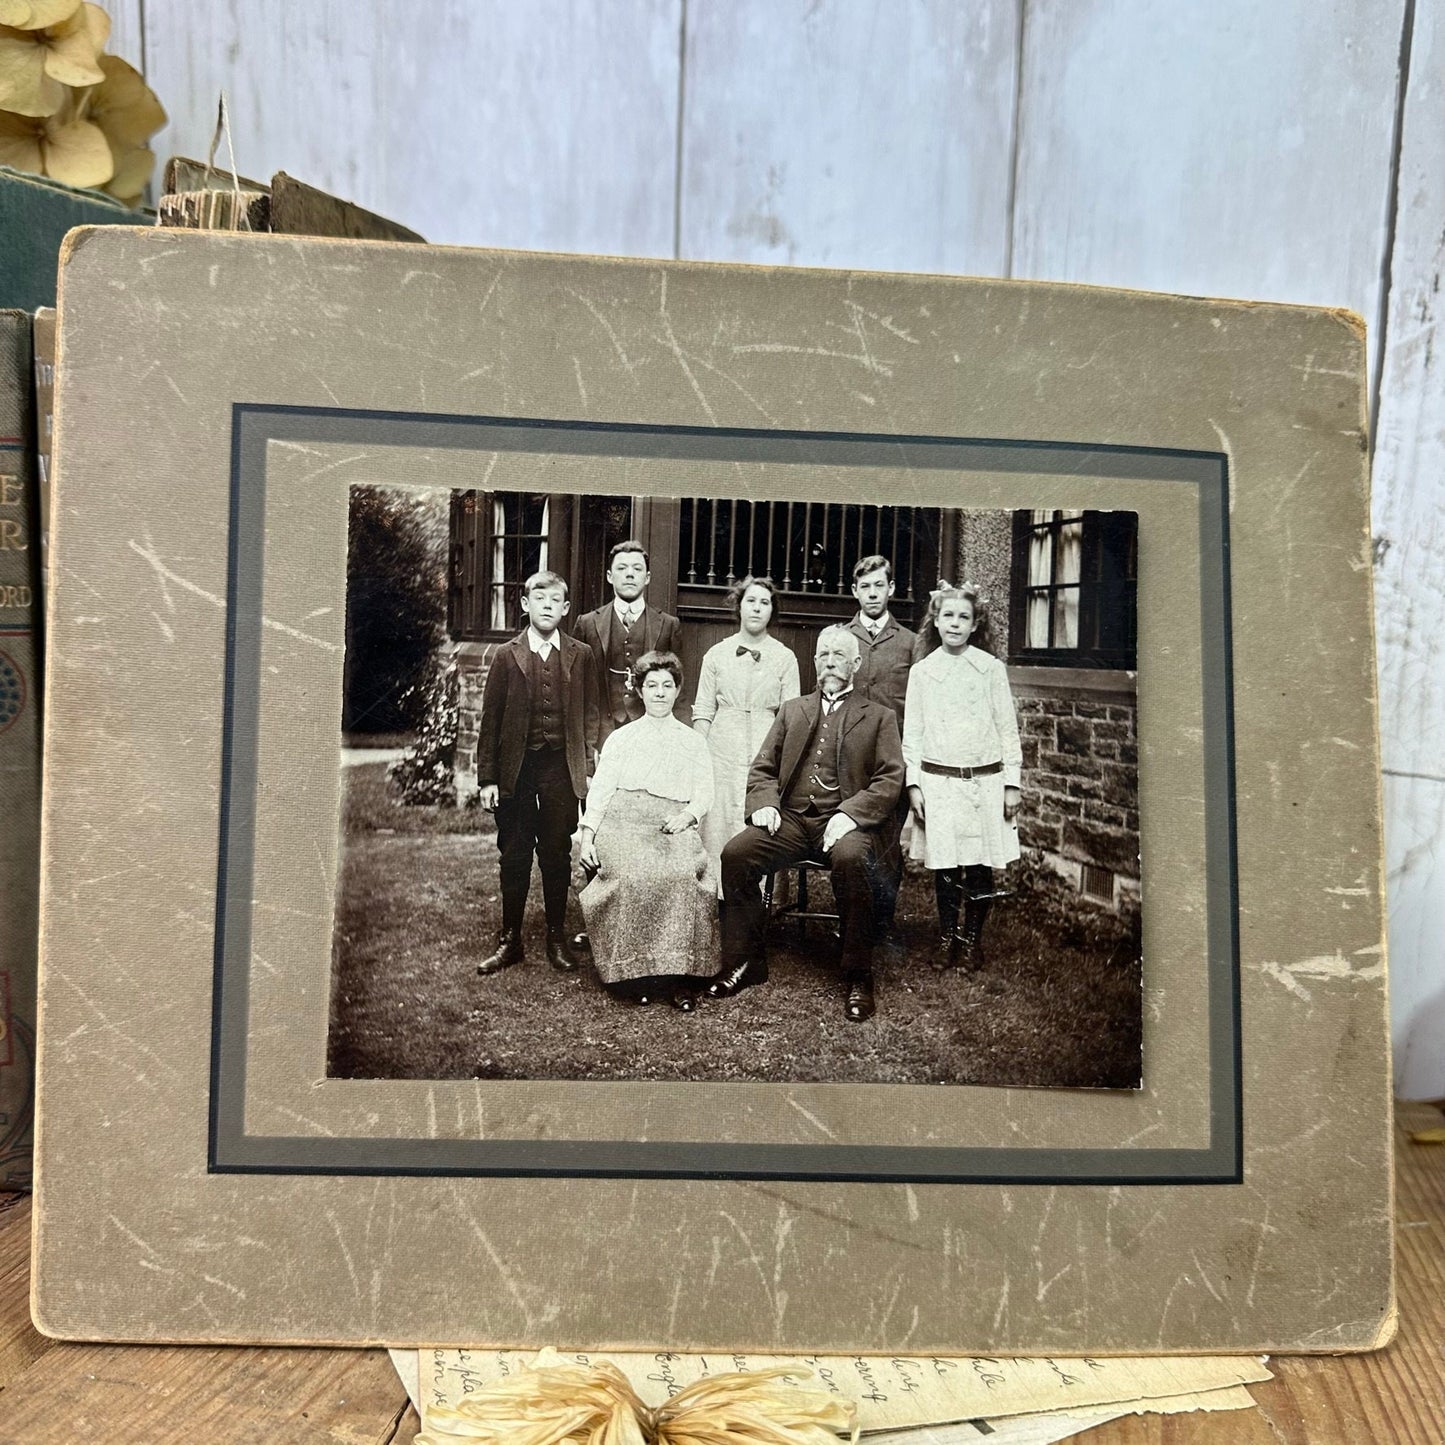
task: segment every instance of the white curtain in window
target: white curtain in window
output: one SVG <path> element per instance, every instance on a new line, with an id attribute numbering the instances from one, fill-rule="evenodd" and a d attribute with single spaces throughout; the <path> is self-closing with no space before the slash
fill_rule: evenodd
<path id="1" fill-rule="evenodd" d="M 490 575 L 489 629 L 496 631 L 508 631 L 514 624 L 508 617 L 508 600 L 532 571 L 547 570 L 549 561 L 548 543 L 550 499 L 543 499 L 537 532 L 523 532 L 527 522 L 526 501 L 521 494 L 495 493 L 492 497 L 492 547 Z M 527 565 L 534 543 L 537 549 L 535 566 Z"/>
<path id="2" fill-rule="evenodd" d="M 1034 531 L 1030 538 L 1028 562 L 1028 584 L 1030 588 L 1047 588 L 1052 579 L 1052 534 L 1048 531 Z M 1025 645 L 1031 648 L 1046 648 L 1049 644 L 1049 601 L 1047 592 L 1030 592 L 1028 599 L 1025 623 Z M 1052 513 L 1035 509 L 1031 514 L 1031 521 L 1036 526 L 1042 526 L 1050 521 Z"/>
<path id="3" fill-rule="evenodd" d="M 1060 529 L 1057 572 L 1054 583 L 1062 589 L 1055 593 L 1054 647 L 1072 649 L 1078 647 L 1083 512 L 1063 512 L 1064 521 Z"/>
<path id="4" fill-rule="evenodd" d="M 508 628 L 506 613 L 506 540 L 507 524 L 505 498 L 500 494 L 494 494 L 492 501 L 492 556 L 489 570 L 490 584 L 490 601 L 488 625 L 491 630 L 502 631 Z"/>

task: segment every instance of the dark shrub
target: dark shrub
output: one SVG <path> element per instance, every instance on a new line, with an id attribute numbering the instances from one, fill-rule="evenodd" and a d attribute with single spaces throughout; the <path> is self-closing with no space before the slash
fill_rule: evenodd
<path id="1" fill-rule="evenodd" d="M 421 724 L 424 708 L 423 686 L 434 651 L 443 638 L 445 611 L 444 549 L 439 547 L 422 503 L 404 491 L 372 487 L 353 487 L 350 491 L 347 570 L 346 663 L 342 727 L 348 733 L 410 732 Z"/>

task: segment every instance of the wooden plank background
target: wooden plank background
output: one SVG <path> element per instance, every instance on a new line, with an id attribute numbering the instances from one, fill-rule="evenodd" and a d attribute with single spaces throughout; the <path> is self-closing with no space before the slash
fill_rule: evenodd
<path id="1" fill-rule="evenodd" d="M 1397 1084 L 1406 1098 L 1445 1096 L 1445 763 L 1445 684 L 1439 641 L 1445 621 L 1445 365 L 1436 354 L 1445 241 L 1445 0 L 889 0 L 434 0 L 415 8 L 379 0 L 112 0 L 113 49 L 144 68 L 173 117 L 158 149 L 205 156 L 221 89 L 227 91 L 238 169 L 254 176 L 282 169 L 404 222 L 437 242 L 1059 279 L 1353 307 L 1369 323 L 1376 435 L 1374 508 Z"/>
<path id="2" fill-rule="evenodd" d="M 1439 0 L 1416 0 L 1402 119 L 1398 190 L 1373 475 L 1376 587 L 1390 920 L 1392 1005 L 1398 1082 L 1408 1097 L 1439 1097 L 1445 1090 L 1445 723 L 1445 401 L 1445 164 L 1445 5 Z"/>

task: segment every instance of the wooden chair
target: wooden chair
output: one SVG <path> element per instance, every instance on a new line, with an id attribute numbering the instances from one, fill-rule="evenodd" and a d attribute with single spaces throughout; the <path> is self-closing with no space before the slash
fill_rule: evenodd
<path id="1" fill-rule="evenodd" d="M 784 869 L 779 869 L 766 875 L 763 884 L 763 900 L 770 929 L 773 921 L 786 919 L 796 922 L 800 940 L 805 936 L 807 923 L 814 921 L 828 923 L 835 932 L 839 926 L 840 919 L 836 909 L 826 910 L 811 908 L 809 900 L 809 877 L 814 873 L 829 873 L 829 865 L 822 858 L 810 856 Z M 794 877 L 791 900 L 782 903 L 776 901 L 776 886 L 778 874 L 792 870 Z"/>

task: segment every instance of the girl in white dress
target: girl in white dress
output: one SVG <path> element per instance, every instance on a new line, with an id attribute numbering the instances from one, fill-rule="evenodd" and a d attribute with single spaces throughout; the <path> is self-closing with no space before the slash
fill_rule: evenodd
<path id="1" fill-rule="evenodd" d="M 939 967 L 982 967 L 981 937 L 994 889 L 993 872 L 1020 857 L 1017 822 L 1022 758 L 1016 711 L 1004 663 L 969 643 L 982 621 L 976 587 L 944 584 L 932 594 L 929 616 L 940 645 L 912 667 L 907 685 L 903 737 L 906 783 L 914 824 L 910 854 L 933 870 L 941 931 Z"/>
<path id="2" fill-rule="evenodd" d="M 778 615 L 774 583 L 769 577 L 746 576 L 729 593 L 729 601 L 739 621 L 739 631 L 710 648 L 703 658 L 692 712 L 694 729 L 705 737 L 714 764 L 714 805 L 702 821 L 702 839 L 716 878 L 721 879 L 720 856 L 725 845 L 745 827 L 744 810 L 748 771 L 782 703 L 801 694 L 798 660 L 792 650 L 769 634 L 769 625 Z"/>

